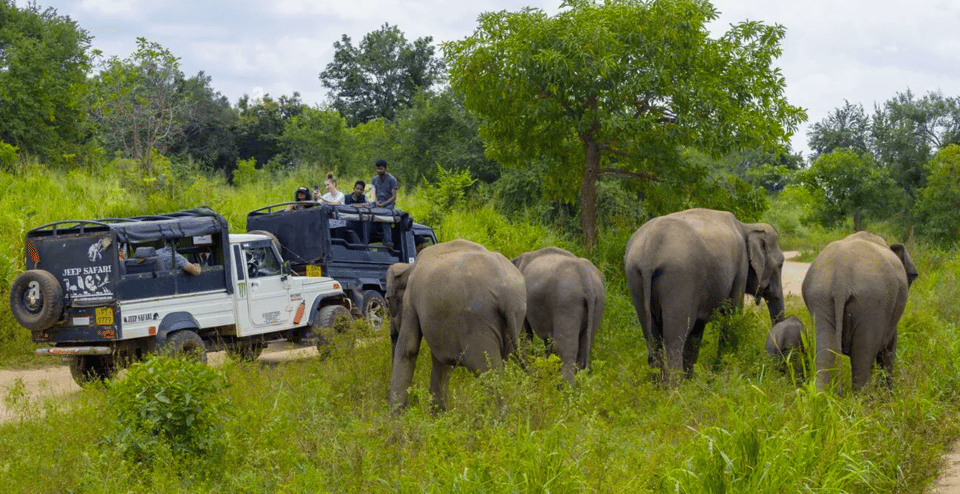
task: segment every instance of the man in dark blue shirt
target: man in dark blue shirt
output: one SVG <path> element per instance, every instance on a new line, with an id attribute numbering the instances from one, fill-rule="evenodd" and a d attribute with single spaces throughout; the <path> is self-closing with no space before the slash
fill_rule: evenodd
<path id="1" fill-rule="evenodd" d="M 367 206 L 369 202 L 364 193 L 366 186 L 365 182 L 359 179 L 355 184 L 352 194 L 347 195 L 344 202 L 346 205 Z"/>

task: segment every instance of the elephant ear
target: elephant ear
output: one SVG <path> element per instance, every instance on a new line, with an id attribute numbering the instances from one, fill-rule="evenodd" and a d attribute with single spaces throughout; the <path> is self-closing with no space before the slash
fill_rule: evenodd
<path id="1" fill-rule="evenodd" d="M 747 236 L 747 251 L 750 265 L 757 278 L 757 288 L 759 293 L 766 289 L 769 284 L 770 273 L 768 267 L 768 262 L 769 251 L 767 247 L 766 233 L 763 229 L 750 231 Z"/>
<path id="2" fill-rule="evenodd" d="M 901 261 L 906 272 L 909 287 L 918 276 L 918 272 L 905 247 L 899 243 L 890 245 L 890 249 L 896 254 Z"/>
<path id="3" fill-rule="evenodd" d="M 516 257 L 511 260 L 512 264 L 520 270 L 523 271 L 525 267 L 529 264 L 533 256 L 529 251 Z"/>

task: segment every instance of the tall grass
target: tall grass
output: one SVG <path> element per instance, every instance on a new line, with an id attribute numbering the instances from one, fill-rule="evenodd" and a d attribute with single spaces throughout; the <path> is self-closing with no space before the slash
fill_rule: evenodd
<path id="1" fill-rule="evenodd" d="M 960 434 L 960 339 L 956 339 L 959 264 L 954 253 L 915 247 L 911 251 L 920 271 L 900 327 L 898 370 L 892 390 L 874 386 L 855 396 L 816 392 L 810 383 L 784 372 L 762 350 L 769 323 L 764 308 L 751 305 L 708 325 L 693 377 L 670 389 L 656 384 L 647 363 L 646 349 L 622 274 L 623 247 L 631 231 L 604 232 L 593 258 L 607 276 L 607 307 L 594 346 L 590 371 L 578 374 L 575 388 L 564 386 L 556 359 L 544 358 L 542 342 L 523 343 L 520 359 L 478 378 L 458 369 L 451 380 L 450 411 L 431 414 L 429 393 L 430 351 L 422 348 L 411 393 L 411 409 L 395 417 L 386 401 L 391 369 L 389 338 L 359 323 L 339 336 L 328 359 L 309 357 L 276 364 L 226 361 L 218 370 L 224 381 L 214 400 L 231 403 L 214 420 L 218 447 L 217 455 L 177 453 L 154 442 L 135 455 L 111 445 L 118 427 L 106 388 L 93 385 L 66 399 L 48 400 L 32 397 L 20 386 L 0 391 L 15 419 L 0 424 L 0 492 L 365 492 L 691 492 L 925 492 L 936 474 L 941 453 Z M 579 251 L 576 242 L 547 226 L 506 221 L 485 201 L 475 198 L 440 215 L 440 239 L 469 238 L 510 257 L 548 244 Z M 210 177 L 157 208 L 163 211 L 208 204 L 226 214 L 234 231 L 242 231 L 247 210 L 286 199 L 303 178 L 265 177 L 235 190 Z M 145 213 L 146 204 L 92 205 L 64 200 L 60 216 L 39 209 L 19 227 L 20 243 L 24 229 L 63 217 Z M 401 194 L 400 207 L 426 218 L 435 206 L 428 193 Z M 36 178 L 19 178 L 37 189 L 63 183 L 63 178 L 38 172 Z M 28 205 L 12 201 L 0 213 L 3 228 Z M 786 306 L 810 327 L 810 320 L 797 296 L 789 298 Z M 129 194 L 122 182 L 97 189 L 76 178 L 78 190 L 117 190 Z M 716 348 L 721 325 L 733 332 L 730 346 Z M 22 247 L 4 245 L 2 249 L 20 258 Z M 13 267 L 20 261 L 0 255 Z"/>

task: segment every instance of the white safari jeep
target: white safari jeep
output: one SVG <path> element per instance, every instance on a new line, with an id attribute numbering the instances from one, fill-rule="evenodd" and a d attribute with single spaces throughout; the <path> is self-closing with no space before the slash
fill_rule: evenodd
<path id="1" fill-rule="evenodd" d="M 349 318 L 351 306 L 339 283 L 333 278 L 297 276 L 281 258 L 270 236 L 251 234 L 229 235 L 226 219 L 210 209 L 202 208 L 161 215 L 93 220 L 68 220 L 43 225 L 27 232 L 25 243 L 27 270 L 18 276 L 10 290 L 11 311 L 20 324 L 31 331 L 33 342 L 51 344 L 37 353 L 70 357 L 72 376 L 79 382 L 109 377 L 121 362 L 135 361 L 150 352 L 197 351 L 204 360 L 206 351 L 226 349 L 248 358 L 256 358 L 269 341 L 282 339 L 305 344 L 325 344 L 320 328 L 331 328 L 338 317 Z M 178 255 L 200 266 L 199 274 L 191 274 L 177 266 Z"/>

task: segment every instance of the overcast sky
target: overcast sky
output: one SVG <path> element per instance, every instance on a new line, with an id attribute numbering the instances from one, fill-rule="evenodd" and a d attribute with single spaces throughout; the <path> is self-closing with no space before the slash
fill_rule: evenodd
<path id="1" fill-rule="evenodd" d="M 212 86 L 235 104 L 241 96 L 290 95 L 296 90 L 307 104 L 322 103 L 327 97 L 317 75 L 332 61 L 333 43 L 346 33 L 356 46 L 365 34 L 388 24 L 396 25 L 409 41 L 431 35 L 436 43 L 459 39 L 473 33 L 480 12 L 505 10 L 516 11 L 528 5 L 555 15 L 561 2 L 557 0 L 235 0 L 227 2 L 216 0 L 37 0 L 42 7 L 54 7 L 60 15 L 68 15 L 93 36 L 92 44 L 107 56 L 130 57 L 138 35 L 160 44 L 180 58 L 182 71 L 190 77 L 201 71 L 212 77 Z M 875 106 L 909 89 L 919 96 L 938 89 L 946 96 L 960 96 L 960 3 L 955 0 L 916 0 L 909 2 L 890 0 L 716 0 L 712 2 L 721 15 L 713 30 L 719 34 L 732 23 L 751 19 L 787 27 L 782 56 L 776 62 L 786 79 L 788 102 L 807 109 L 809 118 L 793 139 L 793 149 L 808 155 L 806 129 L 846 101 L 862 104 L 869 114 Z M 22 7 L 27 0 L 15 0 Z"/>

